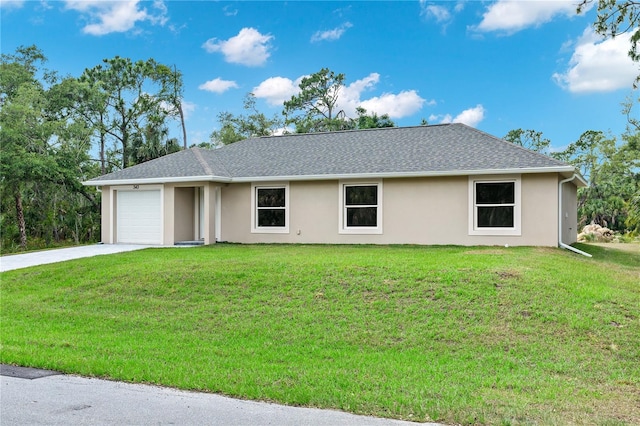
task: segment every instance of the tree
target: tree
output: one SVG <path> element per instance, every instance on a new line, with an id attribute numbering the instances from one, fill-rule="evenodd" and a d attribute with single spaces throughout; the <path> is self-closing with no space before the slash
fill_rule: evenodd
<path id="1" fill-rule="evenodd" d="M 631 153 L 629 142 L 618 145 L 615 138 L 606 137 L 603 132 L 590 130 L 583 133 L 578 140 L 570 144 L 565 151 L 557 155 L 562 159 L 576 166 L 588 182 L 588 186 L 578 190 L 578 211 L 580 224 L 584 225 L 591 222 L 617 230 L 623 231 L 629 212 L 630 202 L 640 189 L 640 180 L 638 175 L 634 170 L 634 163 L 637 159 L 637 152 Z"/>
<path id="2" fill-rule="evenodd" d="M 99 85 L 92 85 L 85 81 L 81 81 L 72 77 L 68 77 L 50 88 L 50 92 L 49 97 L 55 100 L 61 114 L 66 117 L 83 123 L 93 133 L 98 133 L 99 143 L 99 158 L 101 174 L 106 174 L 109 162 L 106 157 L 107 143 L 107 133 L 105 129 L 108 124 L 106 121 L 107 115 L 106 94 L 100 89 Z"/>
<path id="3" fill-rule="evenodd" d="M 132 146 L 130 164 L 138 164 L 166 155 L 180 151 L 180 145 L 176 138 L 168 138 L 168 127 L 155 124 L 148 124 L 143 131 L 135 134 L 132 141 Z"/>
<path id="4" fill-rule="evenodd" d="M 166 118 L 176 114 L 179 109 L 182 86 L 181 76 L 177 71 L 173 72 L 170 68 L 151 59 L 132 62 L 129 58 L 116 57 L 103 60 L 104 64 L 85 70 L 79 81 L 100 92 L 102 97 L 94 98 L 90 105 L 95 107 L 93 121 L 101 138 L 101 145 L 106 135 L 112 137 L 119 146 L 123 169 L 130 165 L 132 139 L 135 134 L 142 131 L 149 124 L 164 123 Z"/>
<path id="5" fill-rule="evenodd" d="M 41 177 L 47 168 L 47 157 L 39 155 L 45 150 L 43 143 L 51 136 L 42 115 L 44 101 L 43 88 L 36 77 L 37 64 L 47 61 L 42 52 L 34 46 L 18 48 L 15 55 L 2 54 L 0 65 L 0 134 L 2 142 L 2 160 L 0 164 L 0 175 L 4 200 L 8 192 L 15 203 L 16 217 L 21 247 L 26 248 L 27 236 L 22 193 L 23 186 L 35 177 Z"/>
<path id="6" fill-rule="evenodd" d="M 278 129 L 283 127 L 283 121 L 276 116 L 269 118 L 264 114 L 258 111 L 256 105 L 256 99 L 254 93 L 246 93 L 243 103 L 243 109 L 248 113 L 235 116 L 229 112 L 221 112 L 218 116 L 218 121 L 220 124 L 220 129 L 212 132 L 210 137 L 214 146 L 225 145 L 253 137 L 268 136 L 272 136 Z"/>
<path id="7" fill-rule="evenodd" d="M 367 115 L 367 111 L 362 107 L 357 107 L 356 110 L 358 117 L 354 121 L 354 128 L 357 129 L 383 128 L 390 127 L 395 127 L 395 123 L 391 120 L 388 114 L 383 114 L 382 116 L 378 116 L 375 112 Z"/>
<path id="8" fill-rule="evenodd" d="M 602 36 L 614 38 L 622 33 L 632 32 L 630 39 L 631 44 L 628 54 L 631 59 L 636 62 L 640 61 L 640 52 L 638 49 L 638 43 L 640 40 L 640 1 L 628 0 L 597 0 L 597 18 L 593 25 L 596 32 Z M 581 0 L 576 11 L 581 13 L 589 8 L 593 4 L 594 0 Z M 640 81 L 640 74 L 634 84 L 635 88 Z"/>
<path id="9" fill-rule="evenodd" d="M 173 91 L 170 95 L 170 104 L 176 109 L 178 117 L 179 117 L 183 136 L 183 149 L 187 150 L 187 135 L 185 123 L 185 117 L 183 107 L 182 108 L 183 90 L 182 75 L 174 65 L 172 76 L 173 80 Z"/>
<path id="10" fill-rule="evenodd" d="M 21 248 L 26 248 L 28 236 L 40 233 L 43 227 L 47 227 L 46 235 L 58 234 L 55 210 L 58 201 L 64 199 L 72 202 L 67 211 L 73 214 L 81 203 L 89 203 L 89 210 L 98 212 L 99 204 L 94 195 L 80 184 L 80 180 L 87 177 L 84 173 L 87 166 L 90 131 L 83 121 L 76 121 L 66 113 L 66 101 L 72 94 L 64 92 L 54 73 L 38 67 L 47 60 L 37 46 L 19 47 L 14 55 L 3 54 L 0 61 L 0 138 L 2 142 L 2 158 L 0 162 L 0 185 L 3 195 L 1 202 L 0 219 L 3 246 L 7 240 L 16 237 Z M 7 200 L 11 200 L 15 209 L 15 215 L 11 214 Z"/>
<path id="11" fill-rule="evenodd" d="M 322 68 L 321 70 L 307 77 L 303 78 L 299 86 L 300 90 L 299 94 L 291 97 L 290 101 L 285 101 L 283 113 L 285 117 L 285 125 L 294 125 L 297 133 L 322 132 L 349 129 L 351 125 L 343 110 L 337 111 L 337 101 L 344 84 L 345 75 L 335 73 L 327 68 Z"/>
<path id="12" fill-rule="evenodd" d="M 623 113 L 627 118 L 627 127 L 626 132 L 622 136 L 624 143 L 620 149 L 621 155 L 632 173 L 636 189 L 631 198 L 626 200 L 626 205 L 627 217 L 625 224 L 630 231 L 636 234 L 640 233 L 640 120 L 635 117 L 632 113 L 633 109 L 638 103 L 634 104 L 633 100 L 630 96 L 623 104 Z"/>
<path id="13" fill-rule="evenodd" d="M 542 153 L 546 153 L 550 145 L 550 140 L 542 137 L 542 132 L 531 130 L 515 129 L 508 132 L 504 139 L 505 140 L 531 150 Z"/>

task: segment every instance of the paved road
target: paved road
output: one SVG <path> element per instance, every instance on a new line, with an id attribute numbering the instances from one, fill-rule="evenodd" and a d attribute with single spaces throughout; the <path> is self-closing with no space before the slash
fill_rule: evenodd
<path id="1" fill-rule="evenodd" d="M 138 250 L 154 246 L 147 245 L 111 244 L 96 244 L 94 245 L 82 246 L 33 252 L 21 254 L 2 256 L 0 259 L 0 272 L 29 267 L 44 264 L 60 262 L 68 260 L 129 251 Z"/>
<path id="2" fill-rule="evenodd" d="M 415 425 L 415 423 L 353 415 L 338 411 L 286 406 L 234 399 L 212 394 L 197 393 L 146 385 L 130 384 L 66 375 L 38 375 L 44 370 L 23 369 L 14 375 L 33 378 L 25 378 L 6 376 L 15 372 L 16 368 L 2 366 L 0 380 L 0 422 L 2 426 L 25 425 L 230 425 L 274 425 L 289 426 L 311 425 L 326 426 L 343 425 L 356 426 Z"/>

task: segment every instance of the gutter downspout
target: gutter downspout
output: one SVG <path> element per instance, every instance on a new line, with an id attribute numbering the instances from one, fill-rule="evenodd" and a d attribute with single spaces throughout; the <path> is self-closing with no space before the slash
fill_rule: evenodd
<path id="1" fill-rule="evenodd" d="M 562 200 L 562 192 L 563 184 L 573 181 L 576 177 L 575 172 L 572 177 L 563 180 L 559 182 L 558 199 L 558 247 L 566 249 L 587 257 L 592 257 L 592 255 L 562 242 Z"/>

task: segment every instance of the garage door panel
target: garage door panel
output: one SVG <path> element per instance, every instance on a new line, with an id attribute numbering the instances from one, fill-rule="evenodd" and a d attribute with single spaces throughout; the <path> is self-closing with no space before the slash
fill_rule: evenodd
<path id="1" fill-rule="evenodd" d="M 162 244 L 161 196 L 160 190 L 138 190 L 136 191 L 118 191 L 117 208 L 117 241 L 120 243 L 129 243 Z"/>

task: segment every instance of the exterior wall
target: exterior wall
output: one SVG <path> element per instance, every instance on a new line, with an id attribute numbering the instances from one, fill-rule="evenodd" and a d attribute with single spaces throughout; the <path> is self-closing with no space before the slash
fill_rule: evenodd
<path id="1" fill-rule="evenodd" d="M 212 244 L 217 241 L 216 234 L 216 192 L 219 185 L 211 183 L 205 183 L 204 186 L 204 226 L 204 244 Z"/>
<path id="2" fill-rule="evenodd" d="M 113 234 L 111 228 L 112 217 L 111 202 L 112 204 L 111 195 L 111 191 L 109 186 L 103 186 L 101 189 L 101 242 L 105 244 L 111 244 L 115 242 L 111 239 Z M 116 211 L 115 200 L 114 201 L 113 211 Z M 114 223 L 115 221 L 115 214 L 114 216 Z"/>
<path id="3" fill-rule="evenodd" d="M 340 204 L 339 200 L 340 182 L 336 180 L 300 182 L 289 182 L 289 233 L 251 233 L 251 183 L 225 184 L 198 182 L 185 184 L 139 185 L 140 190 L 162 187 L 163 219 L 163 245 L 173 245 L 175 241 L 194 239 L 196 234 L 196 187 L 204 189 L 204 243 L 209 244 L 219 241 L 247 243 L 313 243 L 463 245 L 523 245 L 556 246 L 558 237 L 558 183 L 561 178 L 556 173 L 521 175 L 521 236 L 499 236 L 469 235 L 469 177 L 460 177 L 383 179 L 382 234 L 349 234 L 339 233 Z M 576 186 L 572 183 L 563 184 L 562 211 L 562 242 L 569 244 L 577 240 Z M 102 243 L 116 243 L 116 190 L 133 188 L 130 186 L 102 187 Z M 220 224 L 216 222 L 218 208 L 220 213 Z M 217 204 L 219 190 L 221 205 Z"/>
<path id="4" fill-rule="evenodd" d="M 557 247 L 558 231 L 558 179 L 557 174 L 522 175 L 522 239 L 524 243 L 520 243 L 517 245 L 548 246 Z M 512 244 L 511 242 L 505 241 L 505 243 Z"/>
<path id="5" fill-rule="evenodd" d="M 215 191 L 218 185 L 208 182 L 190 182 L 185 184 L 143 185 L 137 185 L 135 188 L 140 190 L 151 189 L 161 189 L 163 228 L 163 245 L 172 245 L 177 241 L 194 239 L 196 235 L 196 214 L 200 214 L 196 210 L 195 190 L 199 187 L 204 188 L 205 198 L 204 214 L 205 218 L 205 244 L 215 243 Z M 101 241 L 106 244 L 113 244 L 117 242 L 117 190 L 130 190 L 134 189 L 134 185 L 124 185 L 122 186 L 102 186 L 101 223 Z"/>
<path id="6" fill-rule="evenodd" d="M 566 244 L 574 244 L 577 240 L 578 229 L 577 216 L 577 188 L 574 183 L 569 182 L 564 184 L 563 183 L 562 194 L 562 242 Z"/>
<path id="7" fill-rule="evenodd" d="M 195 239 L 195 199 L 194 194 L 196 190 L 192 187 L 175 187 L 174 204 L 174 241 L 189 241 Z"/>
<path id="8" fill-rule="evenodd" d="M 269 241 L 269 236 L 263 235 L 267 239 L 253 241 L 249 238 L 251 221 L 251 186 L 248 182 L 238 184 L 225 184 L 221 189 L 221 221 L 222 225 L 220 241 L 227 242 L 262 242 Z M 276 241 L 280 243 L 285 241 Z"/>
<path id="9" fill-rule="evenodd" d="M 281 234 L 251 233 L 251 183 L 229 184 L 222 187 L 222 241 L 246 243 L 343 243 L 457 245 L 525 245 L 556 246 L 558 231 L 558 177 L 556 173 L 523 175 L 521 179 L 521 236 L 489 236 L 469 235 L 469 180 L 467 176 L 459 177 L 388 179 L 383 180 L 383 224 L 382 235 L 339 234 L 339 227 L 339 181 L 335 181 L 289 182 L 289 212 L 290 216 L 289 233 Z"/>
<path id="10" fill-rule="evenodd" d="M 199 187 L 204 188 L 204 244 L 211 244 L 215 242 L 215 191 L 219 184 L 208 182 L 190 182 L 182 184 L 164 184 L 164 190 L 165 226 L 164 245 L 172 245 L 179 241 L 192 240 L 196 238 L 196 223 L 195 216 L 200 213 L 196 209 L 196 196 L 195 190 Z"/>
<path id="11" fill-rule="evenodd" d="M 168 204 L 165 198 L 166 192 L 161 185 L 154 185 L 137 185 L 105 186 L 101 187 L 101 242 L 105 244 L 113 244 L 117 243 L 117 198 L 117 191 L 122 190 L 129 190 L 161 189 L 161 198 L 165 207 Z M 167 209 L 163 207 L 163 227 L 164 239 L 166 242 L 167 229 L 172 229 L 173 224 L 168 227 L 167 220 Z M 170 193 L 170 197 L 174 196 Z"/>
<path id="12" fill-rule="evenodd" d="M 174 236 L 175 230 L 175 224 L 174 220 L 175 216 L 175 187 L 172 185 L 163 185 L 162 210 L 163 208 L 163 245 L 173 245 L 175 242 Z M 142 185 L 139 188 L 144 189 Z"/>
<path id="13" fill-rule="evenodd" d="M 100 198 L 101 202 L 100 209 L 100 241 L 104 244 L 113 244 L 113 241 L 111 239 L 111 194 L 110 187 L 104 185 L 101 189 Z"/>

